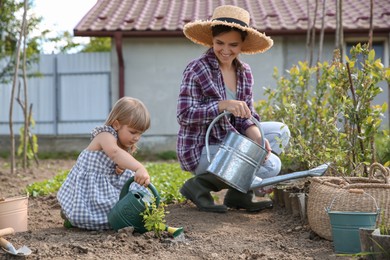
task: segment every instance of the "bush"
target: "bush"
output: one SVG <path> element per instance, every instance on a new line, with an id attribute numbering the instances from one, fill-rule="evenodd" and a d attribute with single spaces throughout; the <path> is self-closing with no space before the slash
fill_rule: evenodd
<path id="1" fill-rule="evenodd" d="M 375 59 L 375 50 L 369 50 L 366 45 L 358 45 L 351 49 L 351 58 L 344 64 L 340 62 L 340 54 L 336 49 L 332 63 L 324 62 L 310 68 L 306 62 L 300 62 L 289 70 L 286 77 L 280 76 L 278 70 L 274 70 L 274 77 L 277 81 L 276 90 L 266 89 L 265 94 L 269 99 L 259 101 L 256 105 L 256 109 L 264 120 L 282 121 L 289 126 L 292 136 L 288 150 L 282 158 L 285 166 L 301 169 L 305 169 L 328 162 L 333 164 L 333 168 L 337 174 L 348 174 L 361 162 L 369 164 L 376 160 L 375 137 L 379 132 L 382 116 L 387 108 L 387 104 L 371 106 L 373 100 L 382 90 L 377 84 L 385 79 L 389 82 L 389 69 L 384 69 L 380 59 Z M 385 137 L 389 134 L 384 132 Z"/>

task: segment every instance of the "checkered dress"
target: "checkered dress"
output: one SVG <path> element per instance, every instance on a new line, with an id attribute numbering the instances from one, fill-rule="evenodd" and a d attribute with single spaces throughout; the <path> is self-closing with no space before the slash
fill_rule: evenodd
<path id="1" fill-rule="evenodd" d="M 72 225 L 76 227 L 92 230 L 96 230 L 111 229 L 108 220 L 107 215 L 119 199 L 119 195 L 122 187 L 128 179 L 134 175 L 134 171 L 126 170 L 120 175 L 115 174 L 115 168 L 116 164 L 102 151 L 93 151 L 83 150 L 77 160 L 57 194 L 57 198 L 61 206 L 63 212 Z M 92 138 L 102 132 L 108 132 L 112 134 L 117 138 L 117 133 L 111 126 L 101 126 L 96 128 L 92 132 Z M 149 194 L 148 189 L 134 182 L 130 185 L 130 190 L 141 190 Z"/>

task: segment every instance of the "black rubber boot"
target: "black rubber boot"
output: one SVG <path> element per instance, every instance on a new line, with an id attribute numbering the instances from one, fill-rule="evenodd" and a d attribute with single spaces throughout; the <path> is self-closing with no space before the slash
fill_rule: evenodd
<path id="1" fill-rule="evenodd" d="M 227 207 L 231 208 L 240 209 L 244 209 L 249 212 L 258 212 L 264 209 L 268 209 L 273 208 L 273 205 L 272 201 L 266 201 L 254 202 L 252 201 L 253 197 L 253 191 L 249 191 L 248 193 L 243 193 L 235 189 L 229 189 L 225 196 L 224 203 Z"/>
<path id="2" fill-rule="evenodd" d="M 224 205 L 218 205 L 214 204 L 214 200 L 209 192 L 214 191 L 219 191 L 224 188 L 227 188 L 227 185 L 225 184 L 216 177 L 209 173 L 205 173 L 207 174 L 198 175 L 186 181 L 182 187 L 181 186 L 180 192 L 183 196 L 190 200 L 196 205 L 199 210 L 204 211 L 210 212 L 223 213 L 227 212 L 227 207 Z"/>

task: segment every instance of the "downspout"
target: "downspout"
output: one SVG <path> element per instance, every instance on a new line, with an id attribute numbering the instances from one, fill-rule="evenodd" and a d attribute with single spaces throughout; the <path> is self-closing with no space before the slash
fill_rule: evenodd
<path id="1" fill-rule="evenodd" d="M 119 98 L 123 97 L 125 92 L 125 85 L 124 68 L 124 64 L 122 44 L 122 33 L 120 32 L 115 32 L 114 36 L 115 38 L 116 49 L 118 62 L 118 69 L 119 89 Z"/>

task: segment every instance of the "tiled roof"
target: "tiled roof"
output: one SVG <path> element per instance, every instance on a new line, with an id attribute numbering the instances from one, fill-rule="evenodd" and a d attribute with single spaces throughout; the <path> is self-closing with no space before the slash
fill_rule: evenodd
<path id="1" fill-rule="evenodd" d="M 315 0 L 98 0 L 96 4 L 82 19 L 74 29 L 75 35 L 84 36 L 95 36 L 112 35 L 116 32 L 122 32 L 124 36 L 182 35 L 182 29 L 184 24 L 191 21 L 209 19 L 215 7 L 226 4 L 237 5 L 251 12 L 251 26 L 268 35 L 295 33 L 305 33 L 307 29 L 307 1 L 310 2 L 310 18 L 312 22 L 315 8 Z M 366 33 L 369 27 L 370 7 L 370 0 L 343 0 L 343 26 L 345 32 L 362 32 Z M 390 32 L 390 0 L 374 0 L 374 32 Z M 334 31 L 336 22 L 336 0 L 326 0 L 325 15 L 325 31 Z M 319 4 L 317 13 L 316 28 L 321 29 L 322 5 L 323 0 L 318 0 Z"/>

